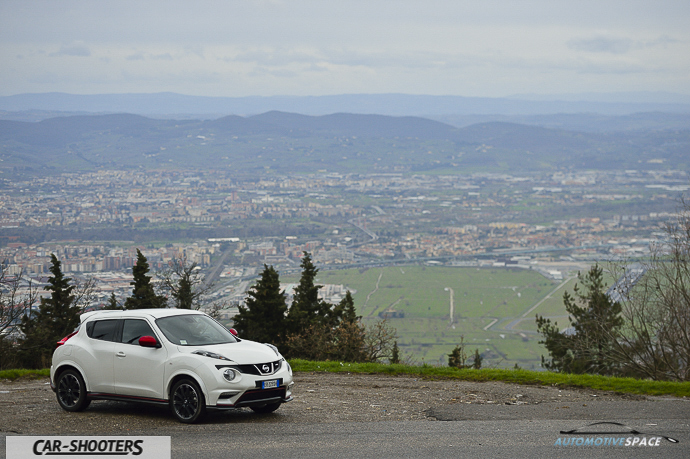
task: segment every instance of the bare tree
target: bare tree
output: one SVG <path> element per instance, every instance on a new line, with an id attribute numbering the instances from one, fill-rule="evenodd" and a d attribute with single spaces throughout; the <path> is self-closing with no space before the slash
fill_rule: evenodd
<path id="1" fill-rule="evenodd" d="M 162 284 L 162 289 L 169 293 L 169 297 L 173 300 L 175 307 L 181 309 L 200 309 L 203 304 L 203 298 L 213 288 L 212 284 L 204 284 L 200 269 L 196 263 L 187 261 L 186 257 L 181 256 L 175 258 L 168 263 L 168 268 L 157 274 Z"/>
<path id="2" fill-rule="evenodd" d="M 37 303 L 38 297 L 38 289 L 33 284 L 32 280 L 26 277 L 22 271 L 15 275 L 10 275 L 7 263 L 0 263 L 0 340 L 5 341 L 10 341 L 15 337 L 22 318 Z"/>
<path id="3" fill-rule="evenodd" d="M 97 301 L 96 282 L 94 278 L 89 278 L 83 281 L 77 281 L 74 283 L 75 287 L 73 291 L 74 299 L 74 305 L 78 307 L 83 312 Z"/>
<path id="4" fill-rule="evenodd" d="M 620 333 L 616 335 L 617 343 L 613 355 L 631 375 L 660 380 L 690 381 L 690 204 L 683 199 L 682 207 L 675 220 L 665 226 L 666 239 L 652 246 L 649 260 L 636 265 L 626 264 L 612 268 L 612 272 L 619 278 L 614 294 L 619 296 L 625 325 Z"/>
<path id="5" fill-rule="evenodd" d="M 394 345 L 397 339 L 396 333 L 396 329 L 389 325 L 386 320 L 380 320 L 366 327 L 364 340 L 365 346 L 366 362 L 377 362 L 383 360 L 391 360 Z"/>

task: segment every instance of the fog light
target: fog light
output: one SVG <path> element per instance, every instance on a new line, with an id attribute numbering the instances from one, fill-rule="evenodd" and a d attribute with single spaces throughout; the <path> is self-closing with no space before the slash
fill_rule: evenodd
<path id="1" fill-rule="evenodd" d="M 229 382 L 230 382 L 236 379 L 237 375 L 237 374 L 233 369 L 227 368 L 223 371 L 223 377 Z"/>

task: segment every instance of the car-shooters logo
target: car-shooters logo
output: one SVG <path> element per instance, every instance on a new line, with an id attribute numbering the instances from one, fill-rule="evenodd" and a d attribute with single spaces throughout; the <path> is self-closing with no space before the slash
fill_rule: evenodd
<path id="1" fill-rule="evenodd" d="M 673 443 L 679 443 L 677 439 L 662 435 L 652 435 L 643 433 L 617 422 L 596 422 L 579 428 L 567 431 L 559 431 L 564 437 L 558 437 L 553 446 L 589 446 L 602 447 L 609 446 L 632 447 L 657 447 L 661 445 L 663 440 Z M 603 429 L 610 426 L 622 427 L 622 429 L 615 428 L 614 431 Z M 595 428 L 586 429 L 591 427 Z"/>
<path id="2" fill-rule="evenodd" d="M 140 459 L 169 459 L 171 455 L 171 440 L 169 436 L 149 437 L 91 437 L 81 436 L 77 437 L 51 436 L 8 436 L 6 444 L 6 459 L 15 459 L 34 458 L 38 456 L 59 456 L 63 458 L 73 458 L 97 457 L 101 458 L 131 456 Z"/>

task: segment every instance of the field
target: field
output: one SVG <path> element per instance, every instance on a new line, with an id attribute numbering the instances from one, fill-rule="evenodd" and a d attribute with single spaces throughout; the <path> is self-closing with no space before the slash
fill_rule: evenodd
<path id="1" fill-rule="evenodd" d="M 524 369 L 538 369 L 541 355 L 546 353 L 536 333 L 535 313 L 555 318 L 562 327 L 567 326 L 567 315 L 561 301 L 564 289 L 572 290 L 575 280 L 553 281 L 532 270 L 496 268 L 489 269 L 417 266 L 399 267 L 321 271 L 316 280 L 322 284 L 343 284 L 352 291 L 358 313 L 369 323 L 379 319 L 379 314 L 396 312 L 405 316 L 388 318 L 388 322 L 396 328 L 402 353 L 414 362 L 434 364 L 447 362 L 447 356 L 464 336 L 468 356 L 478 349 L 484 358 L 484 366 L 513 367 L 516 363 Z M 451 321 L 451 293 L 453 298 L 453 313 Z"/>

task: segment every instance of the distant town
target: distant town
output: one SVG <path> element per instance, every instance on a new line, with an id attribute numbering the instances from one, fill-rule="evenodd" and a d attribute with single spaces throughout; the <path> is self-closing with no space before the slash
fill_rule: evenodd
<path id="1" fill-rule="evenodd" d="M 279 176 L 241 181 L 224 172 L 104 171 L 29 177 L 20 180 L 4 177 L 0 191 L 0 257 L 10 274 L 25 273 L 38 285 L 46 279 L 51 252 L 61 259 L 63 271 L 75 278 L 93 277 L 96 283 L 98 301 L 105 302 L 112 292 L 121 299 L 130 294 L 131 267 L 136 259 L 136 248 L 141 248 L 153 270 L 163 270 L 175 258 L 196 264 L 206 281 L 215 285 L 210 301 L 222 300 L 233 306 L 241 303 L 254 275 L 263 264 L 274 265 L 283 273 L 296 272 L 303 252 L 310 252 L 321 269 L 390 264 L 419 263 L 465 266 L 510 266 L 536 269 L 554 280 L 561 279 L 569 264 L 646 256 L 651 245 L 663 237 L 663 226 L 675 215 L 681 194 L 689 189 L 687 172 L 676 170 L 579 171 L 519 175 L 480 173 L 465 175 L 353 174 L 321 173 L 299 176 Z M 324 296 L 337 300 L 344 293 L 343 286 L 324 288 Z"/>

